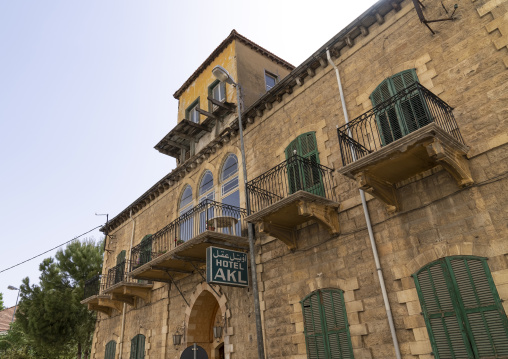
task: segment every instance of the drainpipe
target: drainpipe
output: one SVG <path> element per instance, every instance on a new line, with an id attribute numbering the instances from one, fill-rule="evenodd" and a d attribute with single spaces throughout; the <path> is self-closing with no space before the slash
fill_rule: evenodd
<path id="1" fill-rule="evenodd" d="M 125 325 L 126 312 L 126 308 L 127 304 L 125 302 L 123 305 L 122 317 L 121 330 L 120 336 L 119 351 L 119 359 L 122 359 L 123 344 Z M 135 221 L 132 217 L 132 208 L 130 211 L 130 217 L 132 221 L 132 230 L 130 244 L 128 255 L 128 259 L 126 263 L 130 263 L 131 255 L 131 251 L 133 243 L 134 234 L 135 228 Z"/>
<path id="2" fill-rule="evenodd" d="M 386 311 L 391 334 L 395 350 L 396 358 L 401 359 L 399 344 L 397 339 L 393 317 L 386 289 L 376 244 L 374 237 L 364 191 L 360 189 L 360 194 L 365 217 L 367 225 L 368 232 L 379 280 Z M 340 97 L 346 125 L 349 123 L 348 115 L 338 68 L 332 60 L 328 47 L 326 51 L 328 61 L 335 70 L 340 94 Z M 354 151 L 352 150 L 353 160 L 356 160 L 356 156 Z M 351 136 L 350 131 L 349 134 Z"/>

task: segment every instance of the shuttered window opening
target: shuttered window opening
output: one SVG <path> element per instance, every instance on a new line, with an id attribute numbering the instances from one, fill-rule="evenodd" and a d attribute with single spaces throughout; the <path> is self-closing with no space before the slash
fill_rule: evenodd
<path id="1" fill-rule="evenodd" d="M 430 123 L 429 112 L 423 98 L 416 91 L 415 93 L 391 104 L 386 106 L 377 116 L 376 120 L 382 143 L 382 145 L 386 145 Z M 396 74 L 385 80 L 373 91 L 370 98 L 374 107 L 389 99 L 406 88 L 418 81 L 415 69 L 409 69 Z"/>
<path id="2" fill-rule="evenodd" d="M 131 344 L 130 359 L 144 359 L 145 353 L 145 336 L 141 334 L 137 334 L 131 341 Z"/>
<path id="3" fill-rule="evenodd" d="M 306 340 L 307 355 L 309 359 L 344 359 L 353 358 L 353 353 L 342 291 L 338 289 L 322 289 L 311 293 L 301 301 L 304 324 L 304 332 Z"/>
<path id="4" fill-rule="evenodd" d="M 125 272 L 126 251 L 122 250 L 117 256 L 116 262 L 116 266 L 114 284 L 116 284 L 124 280 Z"/>
<path id="5" fill-rule="evenodd" d="M 325 193 L 321 173 L 318 167 L 312 164 L 319 164 L 319 154 L 316 141 L 315 132 L 308 132 L 299 136 L 286 147 L 285 152 L 286 160 L 288 160 L 295 154 L 305 159 L 310 160 L 309 165 L 300 161 L 288 161 L 288 172 L 289 190 L 291 194 L 301 190 L 303 190 L 317 195 L 324 196 Z"/>
<path id="6" fill-rule="evenodd" d="M 112 340 L 106 344 L 105 353 L 105 359 L 115 359 L 116 347 L 116 342 Z"/>
<path id="7" fill-rule="evenodd" d="M 508 319 L 502 305 L 485 258 L 470 256 L 454 256 L 443 258 L 429 264 L 413 274 L 435 358 L 448 359 L 459 359 L 470 358 L 493 359 L 508 358 Z"/>

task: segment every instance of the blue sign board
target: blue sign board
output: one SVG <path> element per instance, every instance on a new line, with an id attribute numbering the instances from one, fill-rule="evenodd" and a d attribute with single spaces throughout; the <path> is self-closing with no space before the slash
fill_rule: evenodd
<path id="1" fill-rule="evenodd" d="M 206 257 L 207 257 L 206 268 L 206 279 L 208 283 L 244 287 L 248 286 L 247 254 L 242 252 L 215 247 L 212 246 L 207 248 Z"/>

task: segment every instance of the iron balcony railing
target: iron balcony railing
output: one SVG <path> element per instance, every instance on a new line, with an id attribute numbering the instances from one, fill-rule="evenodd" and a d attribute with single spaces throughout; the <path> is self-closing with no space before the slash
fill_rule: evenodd
<path id="1" fill-rule="evenodd" d="M 99 274 L 86 281 L 85 280 L 84 290 L 84 294 L 83 299 L 98 295 L 101 291 L 103 289 L 102 286 L 101 275 Z"/>
<path id="2" fill-rule="evenodd" d="M 334 170 L 320 164 L 313 160 L 304 158 L 294 154 L 292 157 L 276 166 L 247 183 L 251 210 L 252 212 L 256 212 L 270 206 L 296 192 L 301 190 L 330 199 L 335 200 L 335 194 L 333 190 L 334 183 L 332 174 Z"/>
<path id="3" fill-rule="evenodd" d="M 435 123 L 458 141 L 464 143 L 452 112 L 452 108 L 442 100 L 417 82 L 408 87 L 346 124 L 338 128 L 338 135 L 342 161 L 344 166 L 349 164 L 405 136 L 414 131 L 431 123 Z"/>
<path id="4" fill-rule="evenodd" d="M 126 260 L 109 269 L 108 271 L 107 278 L 105 284 L 105 290 L 121 282 L 138 283 L 140 281 L 127 276 L 127 274 L 130 270 L 131 266 L 131 261 Z"/>
<path id="5" fill-rule="evenodd" d="M 132 264 L 130 270 L 134 270 L 140 266 L 160 256 L 202 233 L 206 231 L 213 231 L 240 236 L 245 236 L 246 230 L 246 210 L 241 208 L 221 203 L 206 199 L 196 206 L 192 208 L 162 229 L 156 233 L 143 239 L 141 243 L 132 248 L 131 253 L 131 258 Z"/>

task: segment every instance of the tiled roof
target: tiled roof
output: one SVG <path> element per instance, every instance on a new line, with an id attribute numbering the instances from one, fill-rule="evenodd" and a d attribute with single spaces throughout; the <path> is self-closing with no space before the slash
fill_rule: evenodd
<path id="1" fill-rule="evenodd" d="M 6 331 L 9 330 L 9 326 L 11 322 L 15 308 L 16 307 L 11 307 L 0 311 L 0 332 Z"/>

